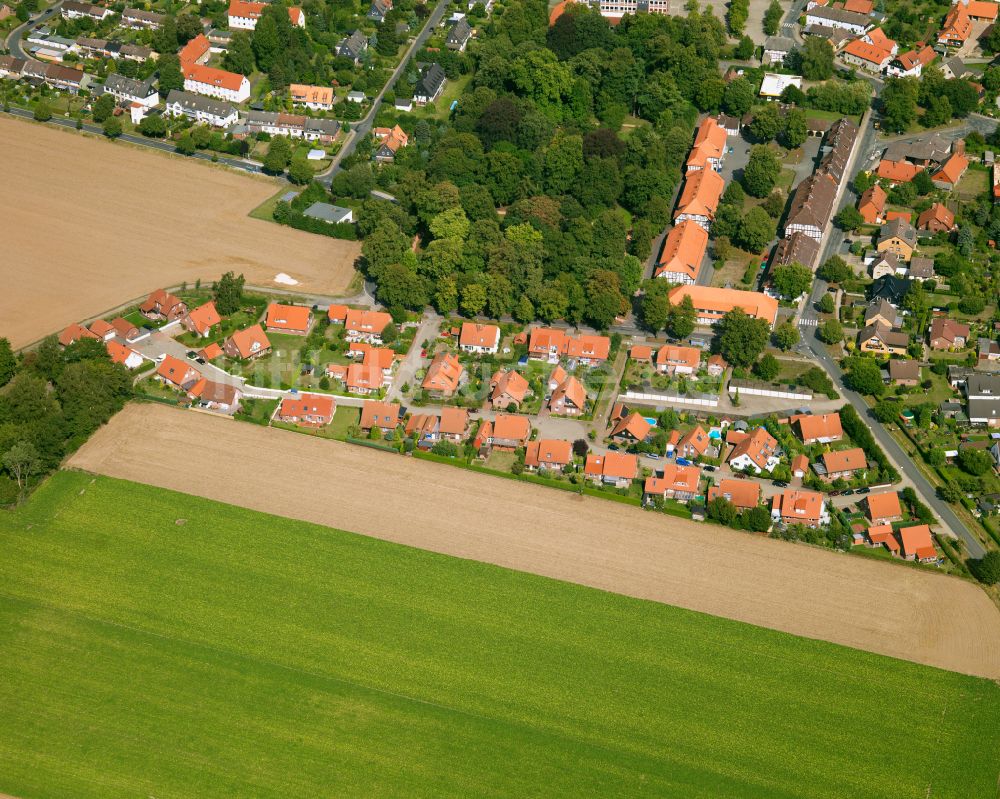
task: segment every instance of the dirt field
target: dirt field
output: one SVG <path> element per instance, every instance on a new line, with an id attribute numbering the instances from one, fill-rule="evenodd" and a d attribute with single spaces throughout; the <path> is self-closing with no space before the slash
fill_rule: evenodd
<path id="1" fill-rule="evenodd" d="M 276 514 L 306 520 L 451 555 L 473 559 L 691 609 L 975 675 L 1000 679 L 1000 612 L 977 586 L 957 579 L 689 522 L 624 506 L 354 446 L 153 405 L 131 405 L 94 436 L 70 461 L 71 467 L 173 489 Z"/>
<path id="2" fill-rule="evenodd" d="M 251 285 L 280 287 L 272 280 L 281 272 L 299 281 L 303 293 L 339 295 L 350 285 L 360 244 L 314 235 L 250 218 L 246 215 L 278 189 L 275 181 L 241 175 L 231 170 L 48 128 L 41 125 L 4 118 L 0 120 L 0 147 L 6 154 L 0 186 L 4 211 L 0 234 L 0 277 L 6 290 L 0 293 L 0 335 L 7 336 L 15 347 L 24 346 L 72 322 L 89 318 L 158 287 L 215 278 L 227 271 L 243 272 Z"/>

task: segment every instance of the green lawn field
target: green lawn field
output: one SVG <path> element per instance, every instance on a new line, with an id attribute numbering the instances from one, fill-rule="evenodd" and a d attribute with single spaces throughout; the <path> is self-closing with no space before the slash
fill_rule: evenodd
<path id="1" fill-rule="evenodd" d="M 993 683 L 665 606 L 426 552 L 144 486 L 77 473 L 59 473 L 16 513 L 0 515 L 0 792 L 22 797 L 293 797 L 450 796 L 893 797 L 996 797 L 1000 743 L 1000 689 Z"/>

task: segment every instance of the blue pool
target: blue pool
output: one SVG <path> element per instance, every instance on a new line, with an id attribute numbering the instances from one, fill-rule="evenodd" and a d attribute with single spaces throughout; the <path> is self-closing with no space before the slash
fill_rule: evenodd
<path id="1" fill-rule="evenodd" d="M 655 427 L 657 423 L 657 419 L 653 417 L 644 417 L 644 419 L 651 425 Z"/>
<path id="2" fill-rule="evenodd" d="M 710 439 L 716 440 L 721 439 L 721 431 L 713 429 L 709 431 L 708 435 Z"/>

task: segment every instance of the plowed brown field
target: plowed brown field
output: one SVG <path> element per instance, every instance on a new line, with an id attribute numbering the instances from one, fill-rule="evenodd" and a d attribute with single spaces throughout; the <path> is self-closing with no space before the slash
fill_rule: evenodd
<path id="1" fill-rule="evenodd" d="M 146 152 L 136 147 L 71 134 L 32 123 L 4 118 L 0 120 L 0 150 L 5 154 L 0 180 L 4 209 L 0 226 L 0 331 L 16 347 L 24 346 L 70 323 L 95 316 L 158 287 L 215 278 L 229 270 L 244 274 L 251 285 L 282 287 L 313 294 L 332 295 L 344 293 L 354 274 L 354 263 L 361 249 L 358 243 L 328 238 L 249 218 L 247 213 L 277 191 L 277 183 L 165 154 Z M 300 282 L 292 288 L 272 282 L 282 272 Z"/>
<path id="2" fill-rule="evenodd" d="M 442 553 L 526 571 L 979 676 L 1000 678 L 1000 612 L 977 586 L 955 578 L 743 534 L 529 484 L 523 484 L 365 448 L 144 403 L 127 407 L 71 458 L 69 466 L 184 492 L 249 508 L 335 527 Z"/>

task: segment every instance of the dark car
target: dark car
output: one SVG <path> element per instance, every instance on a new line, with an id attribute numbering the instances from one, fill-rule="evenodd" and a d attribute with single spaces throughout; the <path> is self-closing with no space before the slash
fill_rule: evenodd
<path id="1" fill-rule="evenodd" d="M 715 472 L 717 468 L 718 467 L 716 467 L 712 465 L 706 465 L 703 467 L 705 471 L 710 472 Z"/>
<path id="2" fill-rule="evenodd" d="M 844 492 L 841 491 L 831 491 L 829 495 L 830 497 L 834 497 L 839 496 Z"/>
<path id="3" fill-rule="evenodd" d="M 607 448 L 611 451 L 617 451 L 619 450 L 619 446 L 615 444 L 609 444 Z"/>
<path id="4" fill-rule="evenodd" d="M 847 496 L 855 494 L 855 491 L 852 489 L 847 489 L 841 492 L 842 497 L 843 496 Z"/>
<path id="5" fill-rule="evenodd" d="M 860 495 L 862 494 L 866 494 L 870 493 L 871 489 L 872 488 L 866 487 L 855 490 L 855 493 Z"/>
<path id="6" fill-rule="evenodd" d="M 199 356 L 195 359 L 197 363 L 204 365 L 206 362 L 205 358 Z"/>
<path id="7" fill-rule="evenodd" d="M 733 476 L 738 479 L 746 479 L 747 477 L 748 476 L 744 473 L 740 472 L 734 472 Z"/>
<path id="8" fill-rule="evenodd" d="M 772 485 L 776 487 L 783 488 L 788 487 L 788 482 L 777 480 L 772 481 Z"/>

